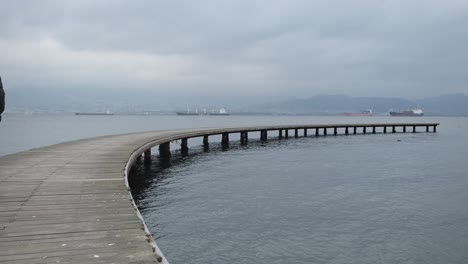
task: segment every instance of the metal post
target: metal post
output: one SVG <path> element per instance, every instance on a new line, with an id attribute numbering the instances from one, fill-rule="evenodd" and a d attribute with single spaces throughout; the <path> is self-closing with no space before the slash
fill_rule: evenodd
<path id="1" fill-rule="evenodd" d="M 374 125 L 373 128 L 372 133 L 375 134 L 376 132 L 376 127 Z"/>
<path id="2" fill-rule="evenodd" d="M 416 126 L 413 126 L 413 133 L 416 133 Z"/>
<path id="3" fill-rule="evenodd" d="M 384 133 L 387 133 L 387 128 L 388 127 L 384 126 L 384 131 L 383 129 Z"/>
<path id="4" fill-rule="evenodd" d="M 304 128 L 304 137 L 307 137 L 307 128 Z"/>
<path id="5" fill-rule="evenodd" d="M 298 130 L 296 127 L 295 132 L 295 138 L 298 138 Z"/>
<path id="6" fill-rule="evenodd" d="M 353 127 L 353 134 L 357 134 L 357 127 Z"/>
<path id="7" fill-rule="evenodd" d="M 366 134 L 366 127 L 364 125 L 363 130 L 363 134 Z"/>
<path id="8" fill-rule="evenodd" d="M 319 128 L 315 128 L 315 136 L 319 136 Z"/>
<path id="9" fill-rule="evenodd" d="M 279 129 L 279 139 L 282 139 L 283 137 L 283 133 L 282 129 Z"/>
<path id="10" fill-rule="evenodd" d="M 396 131 L 395 126 L 392 126 L 392 133 L 396 133 Z"/>
<path id="11" fill-rule="evenodd" d="M 337 134 L 337 127 L 334 127 L 334 136 L 338 135 Z"/>
<path id="12" fill-rule="evenodd" d="M 324 136 L 327 136 L 327 128 L 323 128 L 324 132 Z"/>
<path id="13" fill-rule="evenodd" d="M 436 125 L 434 125 L 433 128 L 433 133 L 436 133 Z"/>
<path id="14" fill-rule="evenodd" d="M 345 127 L 345 134 L 348 135 L 349 135 L 349 131 L 348 127 Z"/>
<path id="15" fill-rule="evenodd" d="M 289 137 L 289 130 L 287 129 L 285 129 L 285 138 L 288 139 Z"/>
<path id="16" fill-rule="evenodd" d="M 406 126 L 403 126 L 403 132 L 406 133 Z"/>

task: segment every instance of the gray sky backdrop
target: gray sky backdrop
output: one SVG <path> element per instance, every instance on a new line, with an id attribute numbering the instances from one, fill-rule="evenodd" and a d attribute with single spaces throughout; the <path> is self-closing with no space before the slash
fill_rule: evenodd
<path id="1" fill-rule="evenodd" d="M 117 0 L 37 1 L 14 1 L 0 0 L 0 72 L 7 89 L 53 91 L 65 94 L 73 88 L 99 92 L 130 90 L 141 93 L 149 92 L 167 95 L 189 94 L 206 95 L 267 95 L 300 97 L 321 94 L 345 94 L 355 96 L 379 96 L 424 97 L 446 93 L 468 93 L 468 0 L 442 0 L 328 0 L 324 1 L 302 0 L 175 0 L 121 1 Z"/>

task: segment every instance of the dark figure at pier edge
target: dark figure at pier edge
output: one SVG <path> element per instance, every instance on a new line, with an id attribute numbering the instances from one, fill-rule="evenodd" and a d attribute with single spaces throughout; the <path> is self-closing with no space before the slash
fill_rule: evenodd
<path id="1" fill-rule="evenodd" d="M 3 85 L 1 80 L 1 76 L 0 79 L 0 123 L 2 118 L 1 115 L 3 112 L 5 108 L 5 93 L 3 89 Z"/>

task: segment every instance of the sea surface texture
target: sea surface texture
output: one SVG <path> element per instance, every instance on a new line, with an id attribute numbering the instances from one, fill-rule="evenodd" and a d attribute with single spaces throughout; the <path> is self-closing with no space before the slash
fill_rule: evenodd
<path id="1" fill-rule="evenodd" d="M 196 148 L 187 156 L 173 155 L 172 164 L 156 163 L 150 167 L 140 164 L 135 174 L 143 180 L 135 194 L 142 212 L 161 249 L 171 263 L 364 263 L 466 263 L 468 259 L 468 119 L 445 118 L 438 133 L 409 133 L 315 137 L 283 140 L 271 139 L 265 144 L 252 140 L 246 148 L 234 143 L 227 152 L 214 144 L 207 154 Z"/>
<path id="2" fill-rule="evenodd" d="M 389 117 L 337 117 L 233 116 L 223 117 L 129 116 L 17 115 L 5 114 L 0 125 L 0 156 L 7 154 L 70 140 L 112 134 L 179 128 L 287 124 L 302 124 L 396 122 L 441 122 L 437 133 L 377 134 L 317 137 L 310 130 L 307 138 L 280 140 L 272 132 L 267 143 L 261 143 L 251 134 L 248 146 L 239 146 L 238 135 L 231 135 L 231 148 L 224 152 L 219 145 L 220 137 L 210 137 L 210 151 L 203 152 L 200 139 L 189 139 L 189 156 L 175 152 L 170 162 L 159 162 L 156 156 L 152 165 L 138 164 L 133 172 L 135 197 L 147 223 L 170 264 L 191 263 L 389 263 L 468 263 L 468 118 L 456 117 L 395 118 Z M 178 149 L 177 143 L 172 143 L 172 150 Z"/>

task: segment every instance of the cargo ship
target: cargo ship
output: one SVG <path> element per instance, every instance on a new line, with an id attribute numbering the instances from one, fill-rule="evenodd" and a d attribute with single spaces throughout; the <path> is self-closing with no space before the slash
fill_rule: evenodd
<path id="1" fill-rule="evenodd" d="M 208 114 L 211 115 L 222 116 L 226 116 L 230 114 L 228 113 L 226 108 L 221 108 L 218 112 L 214 112 L 214 111 Z"/>
<path id="2" fill-rule="evenodd" d="M 184 116 L 197 116 L 202 115 L 201 113 L 193 112 L 177 112 L 177 115 Z"/>
<path id="3" fill-rule="evenodd" d="M 203 113 L 198 111 L 198 109 L 195 109 L 195 111 L 189 111 L 191 110 L 187 108 L 187 111 L 185 112 L 177 112 L 176 111 L 177 115 L 184 116 L 194 116 L 205 115 L 207 114 L 205 109 L 204 108 Z"/>
<path id="4" fill-rule="evenodd" d="M 75 112 L 75 115 L 94 115 L 92 116 L 101 115 L 106 115 L 104 116 L 111 115 L 115 115 L 109 111 L 105 111 L 107 112 Z"/>
<path id="5" fill-rule="evenodd" d="M 208 113 L 205 108 L 202 113 L 197 110 L 194 112 L 192 112 L 188 110 L 185 112 L 175 112 L 180 116 L 202 116 L 206 115 L 215 116 L 225 116 L 229 115 L 229 114 L 226 109 L 227 108 L 221 108 L 221 109 L 217 111 L 213 110 L 210 112 Z"/>
<path id="6" fill-rule="evenodd" d="M 423 110 L 420 108 L 416 108 L 414 109 L 406 110 L 397 112 L 393 111 L 391 111 L 389 112 L 390 116 L 423 116 L 424 114 Z"/>
<path id="7" fill-rule="evenodd" d="M 372 116 L 373 114 L 371 109 L 367 109 L 365 110 L 364 110 L 360 112 L 345 112 L 344 115 L 347 116 Z"/>

